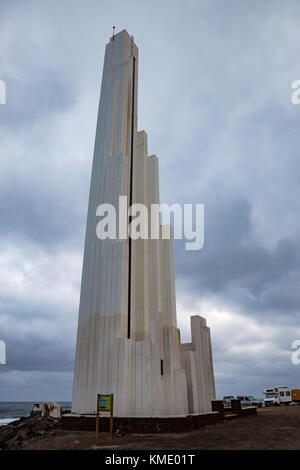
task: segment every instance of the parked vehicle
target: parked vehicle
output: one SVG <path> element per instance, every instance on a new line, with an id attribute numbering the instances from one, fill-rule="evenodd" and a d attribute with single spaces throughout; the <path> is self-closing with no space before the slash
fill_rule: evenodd
<path id="1" fill-rule="evenodd" d="M 291 395 L 293 402 L 299 402 L 300 404 L 300 389 L 292 389 L 291 391 Z"/>
<path id="2" fill-rule="evenodd" d="M 278 406 L 282 404 L 284 404 L 288 405 L 292 402 L 291 391 L 289 387 L 285 386 L 275 386 L 277 387 L 269 388 L 265 389 L 264 392 L 265 396 L 264 401 L 264 405 L 267 406 L 277 405 Z"/>
<path id="3" fill-rule="evenodd" d="M 231 406 L 231 400 L 236 398 L 233 396 L 224 396 L 223 399 L 225 408 L 227 406 Z"/>
<path id="4" fill-rule="evenodd" d="M 259 399 L 254 398 L 256 397 L 251 396 L 247 396 L 243 395 L 245 396 L 237 396 L 237 400 L 238 398 L 241 402 L 241 406 L 245 406 L 245 407 L 249 406 L 253 406 L 262 407 L 263 402 Z"/>

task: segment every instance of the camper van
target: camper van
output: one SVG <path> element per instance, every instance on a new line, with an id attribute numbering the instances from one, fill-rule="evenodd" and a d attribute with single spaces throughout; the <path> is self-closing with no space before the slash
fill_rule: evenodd
<path id="1" fill-rule="evenodd" d="M 277 387 L 270 388 L 266 388 L 264 391 L 265 398 L 264 399 L 264 405 L 267 406 L 275 405 L 279 405 L 283 404 L 288 405 L 292 402 L 291 392 L 289 387 L 285 386 L 275 386 Z"/>

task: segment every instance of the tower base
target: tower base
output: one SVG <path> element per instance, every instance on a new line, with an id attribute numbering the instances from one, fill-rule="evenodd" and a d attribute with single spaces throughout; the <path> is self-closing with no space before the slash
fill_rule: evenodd
<path id="1" fill-rule="evenodd" d="M 113 426 L 113 431 L 120 429 L 127 433 L 178 433 L 191 431 L 205 425 L 214 424 L 220 422 L 224 419 L 221 413 L 215 412 L 209 412 L 200 414 L 181 416 L 155 417 L 114 417 Z M 62 429 L 68 431 L 88 431 L 93 432 L 96 428 L 96 419 L 95 415 L 82 415 L 71 413 L 63 415 L 61 420 L 62 424 Z M 100 432 L 109 432 L 109 428 L 110 418 L 105 416 L 100 416 Z"/>

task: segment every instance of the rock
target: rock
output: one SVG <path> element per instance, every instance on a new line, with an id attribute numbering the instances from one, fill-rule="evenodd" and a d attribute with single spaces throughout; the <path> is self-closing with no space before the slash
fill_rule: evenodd
<path id="1" fill-rule="evenodd" d="M 60 431 L 60 424 L 61 408 L 58 404 L 51 402 L 47 402 L 40 405 L 34 405 L 33 409 L 29 417 L 24 417 L 5 426 L 0 427 L 0 449 L 17 449 L 23 447 L 25 443 L 34 438 L 46 438 Z"/>
<path id="2" fill-rule="evenodd" d="M 126 434 L 125 431 L 125 429 L 121 427 L 117 429 L 115 433 L 117 436 L 122 437 Z"/>
<path id="3" fill-rule="evenodd" d="M 3 426 L 3 429 L 0 430 L 0 448 L 5 448 L 5 443 L 10 440 L 16 435 L 17 431 L 11 427 L 7 426 Z"/>
<path id="4" fill-rule="evenodd" d="M 45 402 L 43 403 L 34 405 L 31 412 L 31 416 L 33 416 L 37 414 L 40 414 L 42 418 L 48 417 L 54 419 L 60 419 L 62 414 L 62 407 L 58 404 L 54 402 Z"/>

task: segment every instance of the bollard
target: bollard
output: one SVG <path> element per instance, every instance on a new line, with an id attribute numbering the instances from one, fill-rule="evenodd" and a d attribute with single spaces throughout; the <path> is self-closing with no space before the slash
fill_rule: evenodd
<path id="1" fill-rule="evenodd" d="M 236 399 L 232 399 L 231 402 L 232 415 L 233 414 L 241 415 L 240 414 L 242 413 L 241 404 L 240 400 Z"/>
<path id="2" fill-rule="evenodd" d="M 216 400 L 216 399 L 211 401 L 212 407 L 212 411 L 214 412 L 218 412 L 224 419 L 224 404 L 223 400 Z"/>

